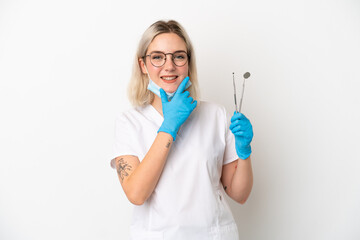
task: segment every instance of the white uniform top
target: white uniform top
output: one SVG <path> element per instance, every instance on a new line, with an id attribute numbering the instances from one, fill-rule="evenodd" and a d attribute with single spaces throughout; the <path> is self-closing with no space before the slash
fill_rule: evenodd
<path id="1" fill-rule="evenodd" d="M 235 148 L 234 137 L 229 128 L 229 121 L 224 107 L 209 102 L 201 102 L 181 127 L 168 155 L 162 174 L 154 191 L 144 204 L 139 206 L 134 206 L 130 235 L 132 240 L 219 240 L 238 240 L 238 230 L 231 212 L 224 196 L 225 192 L 220 181 L 223 165 L 238 159 Z M 133 109 L 118 115 L 116 119 L 116 127 L 114 151 L 114 158 L 123 155 L 133 155 L 142 160 L 151 146 L 163 121 L 163 117 L 151 105 Z M 112 160 L 112 168 L 115 162 Z"/>

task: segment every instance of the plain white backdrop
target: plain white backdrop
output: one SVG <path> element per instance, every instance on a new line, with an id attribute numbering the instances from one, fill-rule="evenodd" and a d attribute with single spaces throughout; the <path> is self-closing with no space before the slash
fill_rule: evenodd
<path id="1" fill-rule="evenodd" d="M 256 1 L 152 1 L 78 0 L 50 1 L 0 0 L 0 240 L 26 240 L 71 239 L 104 240 L 127 239 L 132 207 L 123 192 L 115 171 L 109 166 L 113 140 L 115 114 L 129 108 L 126 91 L 136 47 L 142 33 L 150 24 L 160 19 L 175 19 L 185 27 L 195 47 L 202 99 L 224 105 L 229 112 L 233 113 L 232 71 L 239 77 L 248 70 L 252 75 L 246 86 L 243 111 L 252 122 L 254 129 L 253 152 L 254 188 L 245 206 L 228 199 L 239 228 L 240 239 L 293 240 L 303 239 L 350 240 L 360 239 L 360 151 L 359 75 L 360 57 L 360 2 L 355 0 Z"/>

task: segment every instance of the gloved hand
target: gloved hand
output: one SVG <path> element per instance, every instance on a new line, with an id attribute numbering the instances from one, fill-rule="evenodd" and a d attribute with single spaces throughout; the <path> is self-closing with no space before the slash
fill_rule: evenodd
<path id="1" fill-rule="evenodd" d="M 238 155 L 240 159 L 247 159 L 250 155 L 252 153 L 250 144 L 252 140 L 253 136 L 253 131 L 252 126 L 249 120 L 243 114 L 238 112 L 234 112 L 234 114 L 231 119 L 231 122 L 230 129 L 235 136 L 235 143 L 237 155 Z"/>
<path id="2" fill-rule="evenodd" d="M 177 133 L 180 127 L 186 120 L 190 115 L 197 105 L 197 101 L 193 101 L 193 97 L 189 97 L 190 93 L 188 91 L 184 91 L 186 85 L 189 80 L 189 77 L 186 77 L 181 83 L 178 88 L 174 96 L 170 102 L 169 102 L 166 94 L 164 90 L 160 88 L 160 93 L 161 97 L 164 120 L 161 126 L 157 132 L 166 132 L 172 135 L 175 142 Z"/>

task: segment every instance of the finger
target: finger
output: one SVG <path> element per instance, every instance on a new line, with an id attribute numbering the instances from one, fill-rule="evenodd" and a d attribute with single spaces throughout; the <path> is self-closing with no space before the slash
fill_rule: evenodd
<path id="1" fill-rule="evenodd" d="M 239 125 L 235 125 L 237 126 L 232 126 L 234 127 L 229 129 L 234 133 L 235 133 L 241 130 L 241 126 Z"/>
<path id="2" fill-rule="evenodd" d="M 168 101 L 167 95 L 166 95 L 165 91 L 161 88 L 160 87 L 160 91 L 161 99 L 162 103 L 167 103 Z"/>
<path id="3" fill-rule="evenodd" d="M 238 120 L 242 118 L 240 117 L 244 114 L 238 112 L 234 112 L 234 113 L 231 119 L 231 122 L 235 122 L 233 121 Z"/>
<path id="4" fill-rule="evenodd" d="M 233 132 L 235 134 L 241 133 L 242 134 L 249 136 L 253 134 L 252 129 L 250 128 L 245 128 L 247 129 L 241 128 L 236 128 L 238 129 L 233 129 L 232 133 Z"/>
<path id="5" fill-rule="evenodd" d="M 185 89 L 185 87 L 188 81 L 189 81 L 189 77 L 186 77 L 180 84 L 175 94 L 182 93 Z"/>
<path id="6" fill-rule="evenodd" d="M 234 128 L 239 127 L 244 130 L 245 129 L 250 128 L 252 127 L 250 122 L 246 119 L 242 119 L 240 120 L 236 120 L 230 124 L 230 130 L 233 131 L 234 131 Z"/>
<path id="7" fill-rule="evenodd" d="M 245 132 L 243 131 L 236 131 L 238 132 L 233 132 L 234 135 L 238 137 L 242 137 L 246 136 Z"/>
<path id="8" fill-rule="evenodd" d="M 244 121 L 248 121 L 250 122 L 246 116 L 242 113 L 234 113 L 234 114 L 231 119 L 231 122 L 233 122 L 237 120 Z"/>
<path id="9" fill-rule="evenodd" d="M 184 95 L 187 99 L 190 95 L 189 91 L 185 91 L 183 94 L 183 97 Z"/>
<path id="10" fill-rule="evenodd" d="M 233 131 L 232 131 L 234 135 L 243 137 L 247 139 L 252 139 L 253 135 L 253 131 L 252 128 L 245 128 L 247 129 L 243 129 L 237 130 L 237 129 Z"/>
<path id="11" fill-rule="evenodd" d="M 196 108 L 197 104 L 197 100 L 196 100 L 191 104 L 193 108 L 191 109 L 194 110 Z"/>
<path id="12" fill-rule="evenodd" d="M 231 130 L 234 131 L 232 129 L 238 126 L 243 125 L 241 120 L 233 120 L 235 121 L 231 122 L 230 127 Z"/>
<path id="13" fill-rule="evenodd" d="M 191 97 L 189 98 L 187 98 L 183 101 L 187 104 L 192 104 L 193 100 Z"/>

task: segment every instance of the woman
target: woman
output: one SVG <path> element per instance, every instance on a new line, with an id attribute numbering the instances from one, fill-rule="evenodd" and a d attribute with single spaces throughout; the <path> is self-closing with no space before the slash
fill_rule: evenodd
<path id="1" fill-rule="evenodd" d="M 252 172 L 250 156 L 251 152 L 252 127 L 248 119 L 240 113 L 234 113 L 229 127 L 225 109 L 218 105 L 205 102 L 198 102 L 198 85 L 193 47 L 184 29 L 175 21 L 158 21 L 150 26 L 142 36 L 133 67 L 133 72 L 129 87 L 129 97 L 135 108 L 118 115 L 116 122 L 114 157 L 111 163 L 116 168 L 121 185 L 129 201 L 135 205 L 131 227 L 131 240 L 148 239 L 195 240 L 222 239 L 238 239 L 237 227 L 224 196 L 226 192 L 232 199 L 242 204 L 247 200 L 252 188 Z"/>

